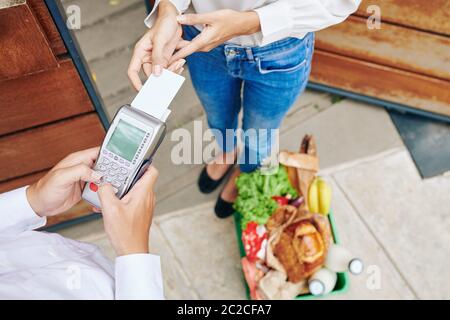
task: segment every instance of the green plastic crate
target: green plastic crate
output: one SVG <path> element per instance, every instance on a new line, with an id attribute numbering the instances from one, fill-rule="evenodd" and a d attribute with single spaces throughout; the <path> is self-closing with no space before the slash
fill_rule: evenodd
<path id="1" fill-rule="evenodd" d="M 327 295 L 319 296 L 322 297 L 344 293 L 348 291 L 349 287 L 349 278 L 348 273 L 337 273 L 337 282 L 335 287 L 332 292 Z M 237 238 L 239 246 L 240 254 L 241 258 L 245 257 L 245 252 L 242 240 L 242 233 L 240 219 L 241 221 L 241 215 L 237 212 L 235 212 L 234 216 Z M 334 241 L 337 245 L 340 243 L 339 237 L 336 229 L 334 217 L 331 211 L 328 216 Z M 319 297 L 309 294 L 305 294 L 303 295 L 297 296 L 296 300 L 301 300 L 314 299 Z M 246 289 L 247 296 L 250 301 L 250 291 L 244 276 L 244 281 Z"/>

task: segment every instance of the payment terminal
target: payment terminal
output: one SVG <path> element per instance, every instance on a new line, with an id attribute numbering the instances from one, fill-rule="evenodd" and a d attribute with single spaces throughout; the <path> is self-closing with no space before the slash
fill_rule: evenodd
<path id="1" fill-rule="evenodd" d="M 150 164 L 155 153 L 164 138 L 166 130 L 166 121 L 170 111 L 168 107 L 184 81 L 184 78 L 165 69 L 160 77 L 151 76 L 130 105 L 124 105 L 119 109 L 112 122 L 101 147 L 98 158 L 93 169 L 103 175 L 102 182 L 111 184 L 118 197 L 122 198 L 143 175 Z M 97 208 L 102 208 L 97 193 L 99 185 L 92 183 L 87 183 L 84 188 L 82 198 Z"/>

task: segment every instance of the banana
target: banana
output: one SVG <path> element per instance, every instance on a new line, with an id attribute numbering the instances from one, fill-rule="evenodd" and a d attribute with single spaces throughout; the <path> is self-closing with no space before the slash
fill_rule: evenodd
<path id="1" fill-rule="evenodd" d="M 326 181 L 320 178 L 316 178 L 312 183 L 309 189 L 308 196 L 308 203 L 309 211 L 315 213 L 320 213 L 325 215 L 329 213 L 330 209 L 331 199 L 331 190 L 330 186 L 326 182 Z"/>
<path id="2" fill-rule="evenodd" d="M 318 182 L 316 178 L 311 184 L 308 194 L 308 203 L 309 211 L 315 213 L 317 213 L 319 210 L 319 197 Z"/>
<path id="3" fill-rule="evenodd" d="M 319 204 L 319 213 L 324 214 L 324 215 L 328 214 L 330 210 L 331 198 L 332 195 L 330 186 L 323 180 L 319 178 L 318 180 Z"/>

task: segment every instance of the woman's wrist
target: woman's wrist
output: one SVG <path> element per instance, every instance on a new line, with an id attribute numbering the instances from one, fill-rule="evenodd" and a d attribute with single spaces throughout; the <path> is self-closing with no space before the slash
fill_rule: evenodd
<path id="1" fill-rule="evenodd" d="M 159 17 L 166 16 L 176 16 L 179 14 L 178 10 L 172 2 L 168 0 L 163 0 L 159 3 L 158 8 L 158 15 Z"/>
<path id="2" fill-rule="evenodd" d="M 258 32 L 261 31 L 261 28 L 259 16 L 255 11 L 247 11 L 243 12 L 238 12 L 240 13 L 241 25 L 240 23 L 241 29 L 240 35 L 250 35 Z"/>

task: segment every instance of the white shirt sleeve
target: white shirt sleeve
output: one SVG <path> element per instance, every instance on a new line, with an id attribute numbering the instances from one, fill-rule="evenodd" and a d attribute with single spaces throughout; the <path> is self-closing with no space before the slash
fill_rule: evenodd
<path id="1" fill-rule="evenodd" d="M 160 260 L 160 257 L 152 254 L 131 254 L 133 255 L 128 255 L 117 257 L 115 261 L 115 300 L 160 300 L 165 299 L 163 289 L 163 284 Z"/>
<path id="2" fill-rule="evenodd" d="M 6 193 L 0 194 L 0 233 L 15 233 L 17 234 L 22 232 L 36 229 L 42 227 L 46 224 L 46 218 L 39 217 L 30 206 L 26 194 L 27 187 L 23 187 Z"/>
<path id="3" fill-rule="evenodd" d="M 154 24 L 156 19 L 157 13 L 157 8 L 160 2 L 160 0 L 155 0 L 154 6 L 153 6 L 152 10 L 145 20 L 145 24 L 149 29 Z M 180 14 L 184 12 L 188 9 L 189 6 L 191 1 L 189 0 L 170 0 L 171 3 L 176 7 Z"/>
<path id="4" fill-rule="evenodd" d="M 349 15 L 357 10 L 361 0 L 280 0 L 254 10 L 259 14 L 262 36 L 263 36 L 261 46 L 287 37 L 297 37 L 301 38 L 308 33 L 317 31 L 339 23 L 345 20 Z"/>

